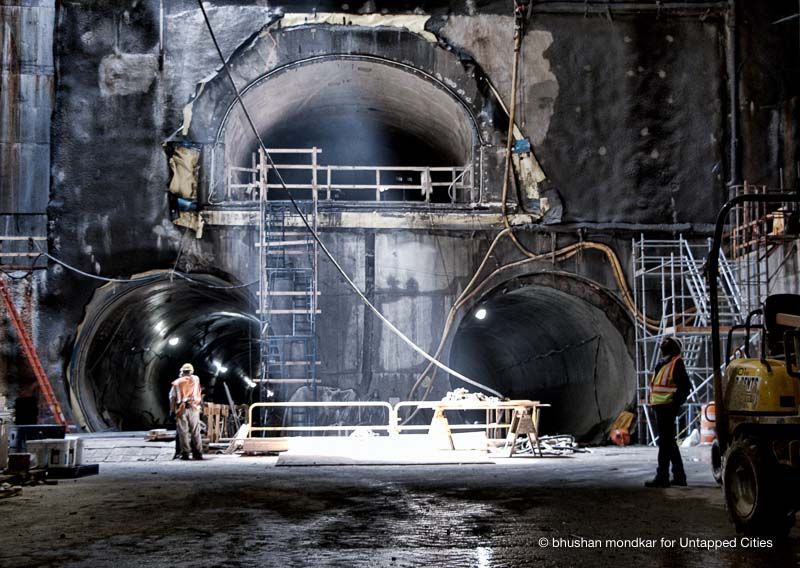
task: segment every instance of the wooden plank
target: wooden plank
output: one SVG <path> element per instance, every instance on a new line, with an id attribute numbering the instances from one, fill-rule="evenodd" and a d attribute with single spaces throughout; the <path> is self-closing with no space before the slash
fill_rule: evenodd
<path id="1" fill-rule="evenodd" d="M 250 431 L 249 424 L 242 424 L 234 437 L 231 441 L 228 447 L 224 453 L 228 454 L 232 454 L 238 448 L 243 444 L 244 440 L 248 438 Z"/>
<path id="2" fill-rule="evenodd" d="M 776 323 L 779 325 L 790 327 L 800 328 L 800 316 L 791 314 L 781 313 L 776 314 Z"/>

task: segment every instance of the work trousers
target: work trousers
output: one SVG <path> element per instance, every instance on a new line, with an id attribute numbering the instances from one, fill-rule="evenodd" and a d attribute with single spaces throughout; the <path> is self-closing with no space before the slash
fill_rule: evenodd
<path id="1" fill-rule="evenodd" d="M 176 434 L 179 441 L 180 453 L 187 456 L 190 452 L 195 455 L 202 455 L 202 445 L 200 423 L 200 412 L 198 408 L 189 406 L 183 409 L 178 414 L 176 418 Z"/>
<path id="2" fill-rule="evenodd" d="M 671 463 L 673 477 L 677 479 L 685 479 L 685 473 L 680 452 L 675 437 L 675 421 L 678 409 L 674 404 L 661 404 L 652 407 L 655 411 L 658 434 L 658 465 L 656 477 L 663 480 L 669 480 L 669 471 Z"/>

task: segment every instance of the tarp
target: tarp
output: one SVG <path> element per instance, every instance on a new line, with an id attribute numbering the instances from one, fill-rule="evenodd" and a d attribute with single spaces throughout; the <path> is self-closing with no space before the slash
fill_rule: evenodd
<path id="1" fill-rule="evenodd" d="M 196 200 L 197 196 L 197 182 L 200 154 L 198 150 L 181 146 L 177 146 L 169 161 L 172 177 L 169 187 L 169 191 L 174 194 L 189 200 Z"/>

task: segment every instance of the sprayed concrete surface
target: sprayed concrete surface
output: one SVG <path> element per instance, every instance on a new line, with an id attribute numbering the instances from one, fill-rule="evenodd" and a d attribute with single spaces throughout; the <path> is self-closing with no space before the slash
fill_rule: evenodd
<path id="1" fill-rule="evenodd" d="M 710 550 L 701 543 L 681 548 L 680 538 L 715 540 L 736 538 L 723 509 L 721 492 L 710 477 L 703 448 L 683 450 L 691 487 L 647 491 L 641 482 L 652 474 L 656 451 L 651 448 L 603 449 L 569 458 L 501 460 L 497 465 L 372 467 L 274 467 L 276 459 L 211 456 L 204 462 L 165 462 L 102 464 L 99 476 L 24 489 L 23 496 L 0 501 L 0 565 L 5 566 L 444 566 L 609 566 L 654 565 L 677 566 L 796 566 L 800 545 L 797 528 L 788 541 L 759 549 L 738 547 Z M 601 548 L 555 548 L 554 542 L 574 543 L 580 539 L 601 539 Z M 639 547 L 605 546 L 605 539 L 638 539 Z M 675 541 L 673 548 L 660 545 L 660 537 Z M 656 545 L 650 548 L 643 539 L 655 539 Z"/>

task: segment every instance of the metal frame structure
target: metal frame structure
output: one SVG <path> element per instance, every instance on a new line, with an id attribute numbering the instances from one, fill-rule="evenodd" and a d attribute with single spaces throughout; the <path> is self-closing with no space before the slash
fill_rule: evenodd
<path id="1" fill-rule="evenodd" d="M 259 238 L 257 245 L 259 252 L 259 269 L 258 314 L 260 324 L 261 372 L 258 380 L 260 400 L 265 401 L 278 391 L 283 399 L 289 398 L 293 388 L 308 386 L 316 400 L 319 361 L 316 331 L 316 317 L 319 313 L 318 260 L 318 244 L 311 233 L 305 230 L 287 230 L 287 218 L 298 214 L 292 205 L 284 201 L 270 201 L 269 194 L 268 174 L 270 166 L 265 152 L 260 149 L 254 177 L 260 209 Z M 310 201 L 295 201 L 314 232 L 318 233 L 318 192 L 316 168 L 319 149 L 291 150 L 309 159 L 312 173 Z M 304 416 L 303 423 L 309 423 L 314 417 Z"/>
<path id="2" fill-rule="evenodd" d="M 636 334 L 636 353 L 639 442 L 653 446 L 657 441 L 649 399 L 649 385 L 659 359 L 660 342 L 667 337 L 677 337 L 683 345 L 683 357 L 692 387 L 686 404 L 676 420 L 676 432 L 679 437 L 699 426 L 702 406 L 714 401 L 711 344 L 709 286 L 705 273 L 705 263 L 711 244 L 710 238 L 703 242 L 691 242 L 682 236 L 669 240 L 646 239 L 642 236 L 632 243 L 633 254 L 634 294 L 637 312 L 645 317 L 637 319 Z M 747 314 L 736 272 L 725 256 L 720 254 L 720 313 L 722 324 L 728 326 L 739 324 Z"/>
<path id="3" fill-rule="evenodd" d="M 638 321 L 636 329 L 639 422 L 640 442 L 653 445 L 658 439 L 653 430 L 648 403 L 649 383 L 658 358 L 658 345 L 665 336 L 676 336 L 683 341 L 683 356 L 694 387 L 684 411 L 676 421 L 676 434 L 683 435 L 696 428 L 700 418 L 699 407 L 714 400 L 711 317 L 712 303 L 710 284 L 706 276 L 708 257 L 713 242 L 691 243 L 681 236 L 674 240 L 647 239 L 633 240 L 634 294 L 638 313 L 652 316 L 658 323 Z M 718 265 L 718 306 L 722 353 L 728 352 L 727 333 L 731 326 L 743 323 L 748 314 L 761 307 L 766 297 L 776 290 L 776 274 L 782 267 L 785 260 L 773 266 L 769 261 L 785 242 L 797 241 L 787 225 L 797 212 L 797 204 L 790 200 L 782 201 L 780 196 L 787 193 L 784 189 L 775 190 L 746 184 L 731 188 L 738 204 L 731 208 L 731 221 L 722 239 L 730 255 L 720 249 Z M 750 338 L 752 344 L 760 340 L 757 333 Z M 765 196 L 751 201 L 742 196 Z M 736 349 L 730 349 L 736 357 Z"/>

